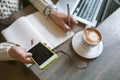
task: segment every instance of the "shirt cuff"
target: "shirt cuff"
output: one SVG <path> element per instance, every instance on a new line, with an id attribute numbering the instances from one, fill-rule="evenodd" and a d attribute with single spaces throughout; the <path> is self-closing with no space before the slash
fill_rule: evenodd
<path id="1" fill-rule="evenodd" d="M 29 0 L 34 6 L 34 7 L 40 11 L 40 12 L 44 14 L 45 9 L 50 5 L 54 5 L 51 0 Z"/>
<path id="2" fill-rule="evenodd" d="M 8 42 L 3 42 L 5 43 L 0 43 L 0 60 L 15 60 L 15 59 L 9 56 L 8 51 L 12 46 L 14 46 L 16 45 Z"/>

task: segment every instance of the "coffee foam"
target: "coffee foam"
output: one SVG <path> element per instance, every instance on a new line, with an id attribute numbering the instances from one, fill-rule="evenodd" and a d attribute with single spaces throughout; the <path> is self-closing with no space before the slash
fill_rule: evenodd
<path id="1" fill-rule="evenodd" d="M 94 30 L 86 30 L 85 33 L 85 39 L 90 43 L 95 43 L 95 44 L 100 42 L 101 39 L 100 38 L 99 34 Z"/>

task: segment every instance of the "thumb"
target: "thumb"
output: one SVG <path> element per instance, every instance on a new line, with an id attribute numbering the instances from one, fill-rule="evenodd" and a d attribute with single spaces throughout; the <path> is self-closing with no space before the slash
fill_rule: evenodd
<path id="1" fill-rule="evenodd" d="M 26 57 L 32 57 L 32 53 L 29 53 L 29 51 L 26 55 Z"/>
<path id="2" fill-rule="evenodd" d="M 29 57 L 25 59 L 26 63 L 25 61 L 26 64 L 32 63 L 30 64 L 34 64 L 33 60 Z"/>

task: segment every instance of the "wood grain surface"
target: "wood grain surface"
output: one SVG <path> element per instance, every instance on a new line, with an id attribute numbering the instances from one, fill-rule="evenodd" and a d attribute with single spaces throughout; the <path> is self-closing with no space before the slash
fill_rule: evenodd
<path id="1" fill-rule="evenodd" d="M 62 53 L 58 53 L 59 57 L 55 62 L 50 65 L 47 69 L 43 70 L 39 70 L 35 65 L 31 67 L 32 71 L 42 80 L 120 80 L 120 60 L 119 62 L 120 56 L 120 26 L 116 26 L 116 21 L 117 23 L 118 21 L 120 25 L 120 14 L 120 8 L 115 14 L 100 25 L 97 29 L 100 30 L 103 36 L 103 47 L 104 47 L 103 51 L 101 55 L 95 59 L 90 60 L 86 59 L 83 58 L 77 55 L 74 51 L 71 45 L 71 39 L 67 41 L 63 44 L 57 48 L 56 49 L 57 51 L 62 50 L 68 54 L 71 58 L 73 62 L 70 61 L 69 57 L 65 55 Z M 74 31 L 77 32 L 83 30 L 83 25 L 79 25 L 75 27 Z M 84 67 L 86 66 L 88 68 L 80 69 L 79 69 L 74 66 L 73 63 L 75 64 L 76 65 L 80 67 Z M 119 18 L 119 21 L 118 20 Z"/>

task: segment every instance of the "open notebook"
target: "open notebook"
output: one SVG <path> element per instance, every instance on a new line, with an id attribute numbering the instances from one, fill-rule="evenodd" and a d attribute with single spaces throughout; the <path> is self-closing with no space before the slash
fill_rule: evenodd
<path id="1" fill-rule="evenodd" d="M 57 25 L 49 18 L 47 18 L 42 14 L 38 12 L 34 13 L 25 17 L 21 17 L 18 19 L 12 24 L 7 28 L 1 31 L 2 34 L 8 42 L 13 42 L 21 45 L 27 49 L 28 51 L 31 46 L 31 40 L 34 39 L 34 43 L 43 42 L 41 43 L 46 43 L 48 47 L 49 46 L 52 50 L 53 49 L 61 44 L 73 36 L 74 34 L 75 33 L 71 32 L 66 33 Z M 28 67 L 29 67 L 32 65 L 30 64 L 25 65 Z"/>
<path id="2" fill-rule="evenodd" d="M 31 45 L 31 39 L 34 39 L 35 44 L 36 43 L 40 41 L 44 43 L 47 43 L 48 46 L 52 48 L 52 49 L 56 47 L 62 43 L 67 40 L 75 34 L 73 32 L 69 33 L 66 33 L 49 18 L 47 18 L 42 14 L 38 12 L 37 12 L 35 13 L 34 13 L 25 17 L 21 17 L 18 19 L 11 25 L 7 28 L 5 29 L 1 32 L 7 41 L 17 43 L 23 46 L 28 49 L 29 49 L 29 48 Z"/>

